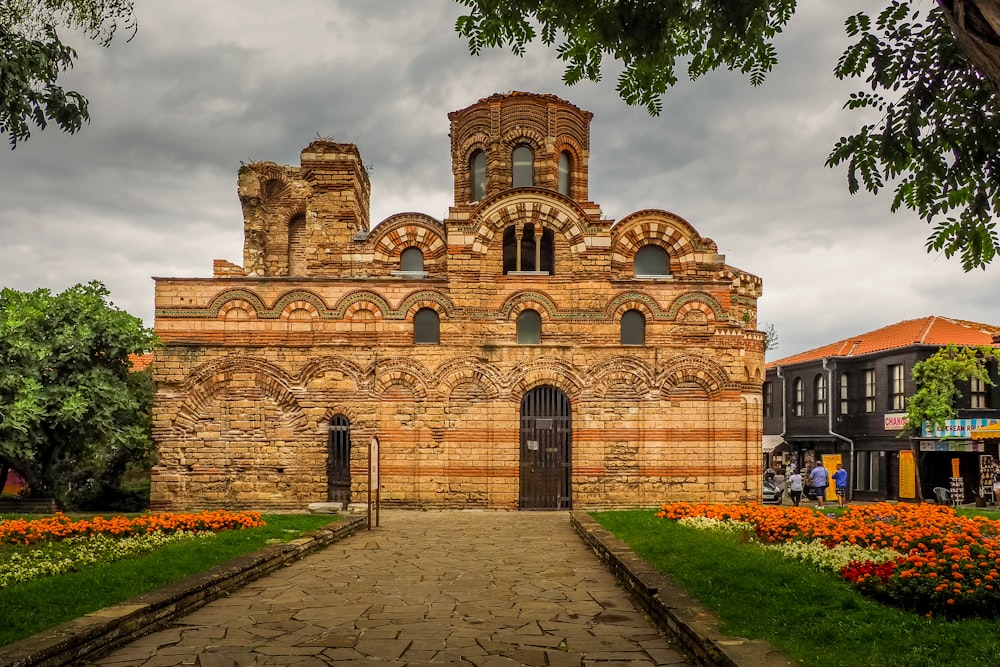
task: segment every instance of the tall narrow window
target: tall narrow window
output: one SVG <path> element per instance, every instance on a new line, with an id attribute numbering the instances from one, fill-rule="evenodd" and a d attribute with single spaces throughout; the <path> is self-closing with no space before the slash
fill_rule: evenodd
<path id="1" fill-rule="evenodd" d="M 822 374 L 818 374 L 815 378 L 813 383 L 814 397 L 814 415 L 823 415 L 827 414 L 827 388 L 826 377 Z"/>
<path id="2" fill-rule="evenodd" d="M 865 399 L 865 413 L 871 413 L 875 412 L 876 408 L 875 373 L 874 369 L 866 369 L 864 373 Z"/>
<path id="3" fill-rule="evenodd" d="M 638 250 L 634 257 L 634 275 L 638 277 L 647 276 L 652 277 L 670 275 L 669 260 L 667 253 L 661 248 L 655 245 L 645 245 Z"/>
<path id="4" fill-rule="evenodd" d="M 987 386 L 983 380 L 977 377 L 970 378 L 970 408 L 989 408 Z"/>
<path id="5" fill-rule="evenodd" d="M 539 313 L 534 310 L 528 309 L 521 312 L 518 316 L 516 322 L 518 344 L 540 344 L 541 340 L 541 318 Z"/>
<path id="6" fill-rule="evenodd" d="M 306 238 L 305 215 L 298 215 L 289 220 L 288 231 L 288 275 L 293 276 L 305 275 L 306 263 Z"/>
<path id="7" fill-rule="evenodd" d="M 403 250 L 400 256 L 400 270 L 406 272 L 422 272 L 424 269 L 424 260 L 422 251 L 416 247 L 410 247 Z"/>
<path id="8" fill-rule="evenodd" d="M 558 190 L 562 195 L 570 196 L 570 179 L 572 160 L 569 151 L 564 151 L 560 153 L 558 164 Z"/>
<path id="9" fill-rule="evenodd" d="M 473 154 L 470 161 L 470 170 L 472 178 L 471 187 L 471 201 L 478 201 L 484 198 L 486 194 L 486 156 L 485 152 L 481 150 L 477 150 Z"/>
<path id="10" fill-rule="evenodd" d="M 414 340 L 415 343 L 425 343 L 438 344 L 440 341 L 440 321 L 438 313 L 434 310 L 430 308 L 421 308 L 415 313 L 413 322 Z"/>
<path id="11" fill-rule="evenodd" d="M 527 146 L 522 145 L 515 148 L 512 155 L 512 187 L 530 187 L 534 185 L 533 174 L 533 151 Z"/>
<path id="12" fill-rule="evenodd" d="M 849 415 L 849 377 L 847 373 L 840 373 L 840 415 Z"/>
<path id="13" fill-rule="evenodd" d="M 763 411 L 763 418 L 769 418 L 773 416 L 773 387 L 772 383 L 768 381 L 763 383 L 762 391 Z"/>
<path id="14" fill-rule="evenodd" d="M 645 325 L 646 323 L 644 314 L 638 310 L 631 309 L 623 313 L 621 320 L 620 341 L 621 345 L 645 345 Z"/>
<path id="15" fill-rule="evenodd" d="M 520 227 L 512 226 L 505 229 L 503 239 L 503 274 L 517 272 L 540 273 L 552 275 L 554 271 L 554 232 L 550 229 L 541 229 L 540 240 L 534 224 L 528 223 Z"/>
<path id="16" fill-rule="evenodd" d="M 890 409 L 896 411 L 905 409 L 904 384 L 904 368 L 902 364 L 889 366 L 890 392 Z"/>
<path id="17" fill-rule="evenodd" d="M 802 416 L 804 412 L 804 390 L 802 378 L 796 378 L 793 382 L 793 393 L 792 414 L 795 416 Z"/>

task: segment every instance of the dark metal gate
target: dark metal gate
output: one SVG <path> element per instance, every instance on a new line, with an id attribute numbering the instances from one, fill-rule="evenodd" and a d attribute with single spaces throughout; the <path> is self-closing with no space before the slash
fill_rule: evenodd
<path id="1" fill-rule="evenodd" d="M 519 508 L 527 510 L 554 510 L 571 508 L 571 407 L 568 397 L 560 389 L 550 386 L 540 386 L 531 390 L 522 397 L 520 416 L 520 471 Z"/>
<path id="2" fill-rule="evenodd" d="M 351 488 L 350 463 L 350 424 L 348 418 L 343 415 L 336 415 L 331 419 L 329 427 L 327 470 L 328 488 L 328 502 L 336 502 L 349 503 Z"/>

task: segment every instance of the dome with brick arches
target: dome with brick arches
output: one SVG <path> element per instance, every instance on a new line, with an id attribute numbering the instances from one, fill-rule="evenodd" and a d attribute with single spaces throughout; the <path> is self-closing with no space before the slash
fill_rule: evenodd
<path id="1" fill-rule="evenodd" d="M 555 191 L 580 203 L 588 199 L 589 125 L 593 115 L 554 95 L 513 92 L 489 96 L 463 109 L 450 113 L 452 166 L 455 186 L 455 203 L 457 207 L 474 204 L 491 195 L 516 187 L 537 187 Z"/>

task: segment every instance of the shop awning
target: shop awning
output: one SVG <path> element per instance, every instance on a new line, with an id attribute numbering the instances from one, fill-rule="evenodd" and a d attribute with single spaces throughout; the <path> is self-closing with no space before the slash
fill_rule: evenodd
<path id="1" fill-rule="evenodd" d="M 977 440 L 1000 439 L 1000 421 L 986 426 L 975 429 L 971 432 L 971 437 Z"/>
<path id="2" fill-rule="evenodd" d="M 785 442 L 782 436 L 778 435 L 763 435 L 762 449 L 764 453 L 770 454 L 779 446 Z"/>

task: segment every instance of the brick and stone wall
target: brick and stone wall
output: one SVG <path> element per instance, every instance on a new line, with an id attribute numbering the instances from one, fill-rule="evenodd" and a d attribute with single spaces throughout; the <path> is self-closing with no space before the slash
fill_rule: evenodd
<path id="1" fill-rule="evenodd" d="M 154 431 L 160 457 L 153 476 L 152 505 L 158 509 L 213 507 L 296 509 L 328 498 L 328 424 L 339 414 L 350 420 L 352 500 L 367 498 L 368 442 L 376 434 L 381 444 L 381 499 L 391 505 L 518 508 L 522 458 L 521 399 L 539 385 L 555 387 L 569 398 L 572 422 L 569 469 L 572 504 L 576 508 L 647 505 L 678 499 L 732 501 L 759 498 L 761 470 L 760 388 L 763 375 L 763 334 L 755 329 L 760 279 L 725 264 L 715 245 L 680 217 L 663 210 L 640 210 L 616 222 L 602 217 L 599 206 L 586 200 L 590 114 L 551 95 L 494 95 L 450 116 L 456 202 L 442 222 L 417 212 L 394 215 L 369 230 L 367 174 L 355 145 L 316 141 L 303 151 L 300 169 L 263 162 L 242 167 L 238 182 L 246 239 L 243 268 L 220 259 L 211 278 L 161 278 L 156 280 L 156 330 L 165 345 L 156 352 Z M 552 231 L 552 270 L 545 274 L 504 271 L 504 233 L 510 228 Z M 527 142 L 535 152 L 535 187 L 510 188 L 510 149 Z M 661 248 L 669 258 L 670 276 L 634 277 L 633 256 L 647 244 Z M 474 149 L 489 154 L 486 198 L 470 203 L 469 157 Z M 630 309 L 641 312 L 646 321 L 644 345 L 620 345 L 621 316 Z M 414 315 L 426 307 L 438 313 L 440 342 L 414 343 Z M 517 344 L 517 316 L 528 308 L 541 314 L 541 344 Z M 558 193 L 555 163 L 566 149 L 573 153 L 569 196 Z M 423 273 L 399 271 L 402 251 L 415 247 L 423 253 Z"/>

